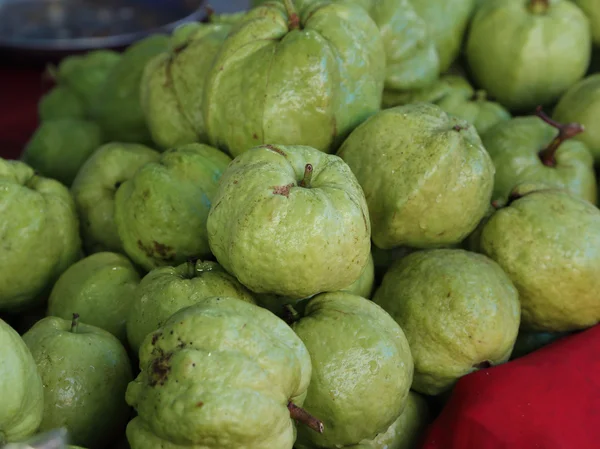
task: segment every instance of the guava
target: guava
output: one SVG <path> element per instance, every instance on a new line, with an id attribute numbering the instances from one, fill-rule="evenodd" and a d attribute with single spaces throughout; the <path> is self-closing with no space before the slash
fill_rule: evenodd
<path id="1" fill-rule="evenodd" d="M 589 21 L 583 12 L 573 2 L 565 0 L 496 0 L 483 3 L 477 10 L 471 22 L 465 49 L 467 62 L 476 83 L 510 111 L 530 113 L 537 105 L 545 106 L 554 102 L 570 87 L 584 76 L 590 62 L 592 45 Z"/>
<path id="2" fill-rule="evenodd" d="M 221 179 L 208 218 L 207 225 L 210 248 L 220 264 L 253 292 L 279 295 L 294 298 L 305 298 L 324 291 L 334 291 L 345 288 L 358 279 L 367 263 L 370 252 L 370 227 L 367 206 L 361 187 L 347 164 L 340 158 L 306 146 L 265 145 L 248 150 L 233 160 Z"/>
<path id="3" fill-rule="evenodd" d="M 365 439 L 371 439 L 386 431 L 405 409 L 409 391 L 413 378 L 413 362 L 408 342 L 400 326 L 379 306 L 367 299 L 344 292 L 323 293 L 312 298 L 307 305 L 303 316 L 291 326 L 307 348 L 312 361 L 312 375 L 303 406 L 308 413 L 321 419 L 325 429 L 321 435 L 305 427 L 298 427 L 298 442 L 302 445 L 332 448 L 356 444 Z"/>
<path id="4" fill-rule="evenodd" d="M 495 165 L 496 169 L 492 199 L 496 201 L 506 202 L 514 187 L 523 183 L 540 183 L 559 189 L 564 189 L 595 204 L 597 200 L 597 187 L 593 156 L 585 144 L 573 139 L 585 129 L 578 123 L 560 123 L 547 116 L 540 108 L 535 116 L 518 117 L 498 124 L 490 129 L 483 136 L 482 140 Z"/>
<path id="5" fill-rule="evenodd" d="M 126 323 L 128 314 L 134 299 L 134 295 L 140 280 L 140 276 L 133 264 L 124 256 L 120 254 L 107 252 L 100 252 L 89 256 L 73 264 L 59 277 L 52 290 L 48 302 L 47 315 L 71 320 L 73 313 L 78 313 L 82 321 L 90 325 L 106 330 L 118 338 L 122 343 L 127 344 Z"/>
<path id="6" fill-rule="evenodd" d="M 483 255 L 458 249 L 432 249 L 413 253 L 395 262 L 386 274 L 381 285 L 374 294 L 373 301 L 385 309 L 399 324 L 408 339 L 415 367 L 412 389 L 421 393 L 434 396 L 449 390 L 459 378 L 472 372 L 506 362 L 510 357 L 519 329 L 521 315 L 518 292 L 508 276 L 496 262 Z"/>
<path id="7" fill-rule="evenodd" d="M 570 123 L 579 123 L 584 127 L 585 131 L 575 136 L 574 139 L 583 142 L 592 153 L 596 162 L 600 162 L 600 131 L 596 125 L 598 119 L 600 119 L 600 72 L 587 77 L 579 82 L 571 86 L 559 100 L 553 112 L 553 118 L 559 122 Z"/>
<path id="8" fill-rule="evenodd" d="M 580 7 L 586 15 L 590 21 L 591 30 L 592 34 L 593 42 L 596 46 L 600 46 L 600 4 L 595 0 L 574 0 L 574 3 Z"/>
<path id="9" fill-rule="evenodd" d="M 269 448 L 292 449 L 296 432 L 293 419 L 299 418 L 323 432 L 323 425 L 300 408 L 311 377 L 311 358 L 305 346 L 288 325 L 267 310 L 239 299 L 226 297 L 213 297 L 178 311 L 167 320 L 162 327 L 145 338 L 140 351 L 140 374 L 128 387 L 126 396 L 128 403 L 135 407 L 137 415 L 127 426 L 127 438 L 132 449 L 150 449 L 196 447 L 210 449 L 229 449 L 233 448 L 260 449 Z"/>
<path id="10" fill-rule="evenodd" d="M 60 86 L 56 86 L 41 98 L 38 105 L 38 115 L 41 122 L 59 119 L 85 119 L 85 110 L 84 105 L 80 98 L 71 90 L 65 87 Z"/>
<path id="11" fill-rule="evenodd" d="M 379 110 L 384 83 L 386 58 L 383 41 L 377 26 L 363 8 L 350 2 L 322 1 L 295 8 L 291 0 L 280 2 L 268 2 L 250 10 L 235 26 L 235 32 L 229 34 L 211 67 L 205 86 L 203 117 L 210 144 L 228 152 L 234 157 L 251 148 L 261 144 L 304 145 L 329 153 L 334 151 L 353 128 Z"/>
<path id="12" fill-rule="evenodd" d="M 82 119 L 69 118 L 43 121 L 35 131 L 26 145 L 22 154 L 21 159 L 42 175 L 59 181 L 69 188 L 73 181 L 80 168 L 96 149 L 103 144 L 103 136 L 100 127 L 94 122 Z"/>
<path id="13" fill-rule="evenodd" d="M 44 409 L 43 418 L 39 430 L 41 432 L 63 427 L 67 429 L 72 443 L 94 449 L 103 449 L 115 440 L 124 429 L 131 412 L 124 399 L 128 383 L 132 380 L 132 369 L 125 349 L 116 337 L 104 330 L 80 322 L 76 313 L 71 321 L 56 317 L 46 317 L 37 323 L 22 337 L 32 354 L 43 382 L 44 398 Z"/>
<path id="14" fill-rule="evenodd" d="M 456 94 L 461 97 L 467 98 L 471 97 L 475 94 L 475 90 L 464 76 L 453 74 L 447 74 L 442 76 L 428 86 L 418 89 L 404 91 L 400 90 L 386 89 L 383 94 L 382 101 L 382 108 L 386 109 L 407 104 L 423 102 L 430 103 L 438 103 L 446 97 L 452 94 Z"/>
<path id="15" fill-rule="evenodd" d="M 158 152 L 144 145 L 129 143 L 109 143 L 98 148 L 82 166 L 78 172 L 71 186 L 71 190 L 81 222 L 81 234 L 85 251 L 89 254 L 102 251 L 124 252 L 122 244 L 117 231 L 114 216 L 116 192 L 122 184 L 133 176 L 139 168 L 147 163 L 159 161 L 160 156 Z"/>
<path id="16" fill-rule="evenodd" d="M 114 217 L 119 238 L 127 255 L 137 264 L 147 271 L 160 266 L 181 264 L 192 257 L 204 257 L 210 254 L 206 225 L 209 209 L 216 194 L 218 181 L 231 160 L 225 153 L 207 145 L 194 143 L 167 150 L 156 161 L 144 163 L 131 178 L 124 181 L 116 192 L 114 208 Z"/>
<path id="17" fill-rule="evenodd" d="M 151 144 L 152 140 L 142 111 L 140 85 L 146 64 L 155 56 L 167 50 L 169 45 L 169 35 L 153 34 L 131 45 L 125 50 L 120 59 L 111 69 L 95 94 L 92 103 L 90 115 L 101 127 L 108 142 L 123 142 Z"/>
<path id="18" fill-rule="evenodd" d="M 349 166 L 363 189 L 368 204 L 372 228 L 372 240 L 381 250 L 401 246 L 420 248 L 436 247 L 457 244 L 473 231 L 484 214 L 491 198 L 495 168 L 473 125 L 446 113 L 437 105 L 424 103 L 416 103 L 384 110 L 373 116 L 355 129 L 341 147 L 338 154 Z"/>
<path id="19" fill-rule="evenodd" d="M 2 402 L 0 409 L 0 445 L 13 441 L 18 441 L 28 437 L 36 432 L 41 422 L 44 408 L 42 381 L 33 358 L 29 350 L 19 334 L 4 321 L 0 318 L 0 395 Z"/>
<path id="20" fill-rule="evenodd" d="M 153 270 L 145 276 L 132 298 L 132 306 L 129 312 L 127 322 L 127 333 L 129 344 L 137 354 L 146 335 L 161 327 L 169 317 L 179 310 L 197 303 L 207 298 L 218 296 L 226 296 L 236 298 L 251 303 L 255 302 L 250 292 L 215 262 L 207 261 L 190 261 L 176 267 L 161 267 Z"/>
<path id="21" fill-rule="evenodd" d="M 565 191 L 551 188 L 524 190 L 518 185 L 511 195 L 509 202 L 495 212 L 483 227 L 479 243 L 480 251 L 497 262 L 508 275 L 518 290 L 522 309 L 522 329 L 529 331 L 562 332 L 587 328 L 600 322 L 600 276 L 600 210 L 589 202 Z"/>
<path id="22" fill-rule="evenodd" d="M 21 161 L 0 159 L 0 246 L 0 311 L 20 312 L 40 303 L 44 295 L 64 270 L 80 258 L 81 252 L 81 243 L 78 230 L 79 224 L 73 200 L 67 188 L 56 180 L 45 178 L 36 174 L 33 169 Z"/>

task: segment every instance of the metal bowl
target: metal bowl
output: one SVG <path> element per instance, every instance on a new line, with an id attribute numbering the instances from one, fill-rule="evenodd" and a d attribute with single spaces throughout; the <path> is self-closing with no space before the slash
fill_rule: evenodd
<path id="1" fill-rule="evenodd" d="M 182 23 L 203 20 L 207 13 L 203 7 L 205 0 L 0 0 L 0 52 L 5 63 L 7 57 L 13 60 L 45 63 L 72 54 L 103 48 L 121 49 L 151 34 L 171 31 Z"/>

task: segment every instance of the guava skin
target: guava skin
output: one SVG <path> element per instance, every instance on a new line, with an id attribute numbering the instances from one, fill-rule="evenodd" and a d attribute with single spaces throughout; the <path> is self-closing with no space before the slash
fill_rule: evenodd
<path id="1" fill-rule="evenodd" d="M 37 369 L 32 355 L 19 334 L 4 321 L 0 318 L 0 396 L 2 400 L 2 407 L 0 407 L 0 444 L 23 440 L 36 432 L 42 420 L 44 406 L 42 381 Z"/>
<path id="2" fill-rule="evenodd" d="M 66 87 L 56 86 L 41 98 L 38 105 L 38 113 L 40 121 L 44 121 L 69 118 L 81 119 L 85 119 L 85 113 L 84 104 L 76 94 Z"/>
<path id="3" fill-rule="evenodd" d="M 323 421 L 325 431 L 321 434 L 301 426 L 298 429 L 298 442 L 304 445 L 323 447 L 340 447 L 358 443 L 364 439 L 374 438 L 378 433 L 386 431 L 406 407 L 408 394 L 413 378 L 413 362 L 408 342 L 401 328 L 385 311 L 370 300 L 344 292 L 318 294 L 308 302 L 303 317 L 291 326 L 307 347 L 312 361 L 312 376 L 303 407 L 310 413 Z"/>
<path id="4" fill-rule="evenodd" d="M 590 62 L 592 45 L 589 20 L 574 3 L 564 0 L 543 1 L 539 0 L 494 0 L 481 4 L 471 22 L 465 49 L 467 60 L 472 74 L 477 84 L 511 112 L 530 112 L 539 105 L 546 106 L 558 99 L 570 86 L 583 78 Z"/>
<path id="5" fill-rule="evenodd" d="M 481 368 L 506 362 L 509 358 L 519 330 L 521 312 L 517 290 L 509 278 L 497 263 L 485 256 L 457 249 L 434 249 L 412 253 L 394 263 L 384 277 L 372 300 L 385 309 L 399 324 L 408 339 L 415 366 L 414 380 L 411 389 L 429 395 L 438 395 L 450 389 L 460 377 Z"/>
<path id="6" fill-rule="evenodd" d="M 348 446 L 347 449 L 417 449 L 421 437 L 429 422 L 431 415 L 426 399 L 417 393 L 410 391 L 407 399 L 407 403 L 405 409 L 395 422 L 384 432 L 381 433 L 371 440 L 366 440 L 357 445 Z"/>
<path id="7" fill-rule="evenodd" d="M 527 192 L 494 213 L 482 229 L 479 243 L 480 251 L 497 262 L 509 276 L 519 292 L 519 297 L 522 307 L 522 329 L 529 331 L 561 332 L 587 328 L 600 322 L 600 276 L 600 212 L 594 205 L 565 191 L 548 189 Z"/>
<path id="8" fill-rule="evenodd" d="M 388 109 L 397 106 L 421 102 L 437 104 L 448 96 L 455 94 L 460 97 L 469 98 L 473 96 L 475 92 L 474 88 L 470 84 L 463 76 L 451 74 L 441 75 L 435 82 L 422 88 L 406 91 L 400 91 L 389 89 L 384 90 L 382 101 L 382 109 Z"/>
<path id="9" fill-rule="evenodd" d="M 125 252 L 134 262 L 147 271 L 160 266 L 171 265 L 178 265 L 191 258 L 209 256 L 210 252 L 206 227 L 207 216 L 217 189 L 218 181 L 231 160 L 226 154 L 208 145 L 193 143 L 168 150 L 162 154 L 157 161 L 144 164 L 131 178 L 123 182 L 116 192 L 114 210 L 114 218 L 119 237 Z"/>
<path id="10" fill-rule="evenodd" d="M 583 142 L 588 148 L 592 152 L 595 162 L 600 162 L 600 129 L 597 125 L 600 114 L 600 74 L 593 74 L 570 87 L 559 100 L 553 112 L 553 118 L 558 121 L 565 123 L 573 122 L 582 124 L 586 128 L 584 132 L 574 137 L 574 139 Z"/>
<path id="11" fill-rule="evenodd" d="M 140 351 L 140 375 L 128 386 L 126 398 L 139 414 L 128 424 L 127 437 L 132 449 L 149 449 L 191 447 L 211 449 L 259 449 L 268 448 L 291 449 L 295 440 L 295 428 L 287 404 L 293 399 L 298 406 L 308 386 L 311 376 L 311 359 L 306 347 L 287 324 L 265 309 L 238 299 L 226 297 L 213 297 L 181 310 L 172 315 L 161 328 L 146 337 Z"/>
<path id="12" fill-rule="evenodd" d="M 68 187 L 72 184 L 74 178 L 82 165 L 103 142 L 102 131 L 96 123 L 87 120 L 71 118 L 45 121 L 41 123 L 25 146 L 21 159 L 42 175 L 59 181 Z"/>
<path id="13" fill-rule="evenodd" d="M 84 248 L 87 254 L 105 251 L 114 252 L 124 252 L 115 223 L 115 196 L 118 189 L 125 181 L 133 177 L 139 168 L 148 162 L 156 162 L 160 157 L 160 153 L 144 145 L 138 144 L 116 143 L 109 143 L 98 148 L 79 170 L 71 186 L 71 190 L 80 220 L 81 234 Z"/>
<path id="14" fill-rule="evenodd" d="M 419 248 L 440 247 L 459 243 L 474 229 L 484 214 L 491 198 L 495 168 L 474 127 L 465 121 L 447 114 L 439 106 L 425 103 L 415 103 L 381 111 L 356 128 L 340 148 L 338 154 L 350 167 L 361 185 L 368 203 L 374 244 L 381 249 L 389 249 L 400 246 Z"/>
<path id="15" fill-rule="evenodd" d="M 203 114 L 210 144 L 227 152 L 234 157 L 260 144 L 304 145 L 313 147 L 324 152 L 334 152 L 341 142 L 354 127 L 379 110 L 385 75 L 385 54 L 383 42 L 377 26 L 362 7 L 350 3 L 322 1 L 297 10 L 301 21 L 296 28 L 291 16 L 282 2 L 268 2 L 249 11 L 236 25 L 236 29 L 227 38 L 213 64 L 206 81 Z"/>
<path id="16" fill-rule="evenodd" d="M 130 363 L 125 349 L 116 337 L 100 328 L 80 323 L 72 330 L 72 321 L 54 317 L 46 317 L 38 322 L 23 335 L 23 339 L 31 351 L 44 385 L 44 412 L 39 431 L 43 432 L 62 427 L 66 427 L 73 443 L 82 445 L 91 449 L 101 449 L 115 441 L 124 429 L 131 412 L 124 399 L 127 386 L 133 377 Z"/>
<path id="17" fill-rule="evenodd" d="M 558 133 L 556 129 L 535 116 L 513 118 L 509 121 L 500 123 L 488 130 L 482 137 L 483 144 L 494 162 L 496 169 L 492 199 L 506 202 L 514 187 L 525 182 L 540 182 L 554 188 L 565 189 L 578 196 L 589 201 L 595 205 L 597 201 L 597 187 L 593 157 L 584 143 L 571 139 L 562 142 L 555 153 L 555 166 L 547 166 L 541 161 L 540 153 L 549 146 Z"/>
<path id="18" fill-rule="evenodd" d="M 78 230 L 79 224 L 73 200 L 67 188 L 56 180 L 48 179 L 35 174 L 34 170 L 23 162 L 0 159 L 0 204 L 2 204 L 1 221 L 2 236 L 0 242 L 0 311 L 19 312 L 35 306 L 64 270 L 80 258 L 81 244 Z"/>
<path id="19" fill-rule="evenodd" d="M 210 248 L 220 264 L 253 292 L 285 296 L 291 298 L 305 298 L 324 291 L 335 291 L 345 288 L 358 279 L 367 263 L 370 252 L 370 228 L 368 210 L 362 190 L 350 169 L 341 158 L 304 146 L 267 145 L 250 149 L 233 160 L 222 177 L 209 214 L 207 224 Z M 307 165 L 311 168 L 311 180 L 303 187 Z"/>
<path id="20" fill-rule="evenodd" d="M 127 332 L 129 344 L 134 351 L 138 353 L 145 337 L 150 333 L 161 327 L 169 317 L 179 310 L 192 305 L 210 297 L 219 296 L 233 297 L 251 303 L 255 303 L 253 297 L 249 291 L 215 262 L 204 261 L 186 263 L 176 267 L 163 267 L 154 269 L 144 277 L 132 299 L 133 303 L 128 315 L 127 324 Z"/>
<path id="21" fill-rule="evenodd" d="M 373 291 L 375 274 L 375 268 L 372 254 L 370 253 L 367 264 L 365 266 L 361 274 L 357 280 L 348 286 L 339 290 L 368 299 L 370 298 Z"/>
<path id="22" fill-rule="evenodd" d="M 146 65 L 141 82 L 141 106 L 153 140 L 160 148 L 169 148 L 195 142 L 207 142 L 208 138 L 204 127 L 203 106 L 204 87 L 206 78 L 213 61 L 232 27 L 228 24 L 206 24 L 200 23 L 188 35 L 169 50 L 155 57 Z M 183 34 L 180 30 L 177 39 Z"/>
<path id="23" fill-rule="evenodd" d="M 72 318 L 72 313 L 78 313 L 82 322 L 108 331 L 125 344 L 127 343 L 126 326 L 127 317 L 133 301 L 134 295 L 140 281 L 140 275 L 131 262 L 124 256 L 120 254 L 107 252 L 99 252 L 82 259 L 69 267 L 59 278 L 52 289 L 48 302 L 47 315 L 58 317 L 68 320 Z"/>
<path id="24" fill-rule="evenodd" d="M 594 45 L 600 46 L 600 5 L 597 1 L 593 0 L 574 0 L 574 3 L 580 7 L 586 15 L 590 21 L 592 36 Z"/>

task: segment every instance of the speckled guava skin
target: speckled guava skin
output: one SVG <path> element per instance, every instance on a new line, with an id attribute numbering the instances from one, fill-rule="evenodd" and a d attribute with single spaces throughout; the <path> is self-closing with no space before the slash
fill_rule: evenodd
<path id="1" fill-rule="evenodd" d="M 127 437 L 132 449 L 155 449 L 189 447 L 212 449 L 262 449 L 267 448 L 292 449 L 295 438 L 295 427 L 287 407 L 289 401 L 305 394 L 311 375 L 311 359 L 306 347 L 287 324 L 265 309 L 235 298 L 217 297 L 207 299 L 177 312 L 159 329 L 146 337 L 140 351 L 140 375 L 128 387 L 126 399 L 137 410 L 138 416 L 128 424 Z"/>
<path id="2" fill-rule="evenodd" d="M 383 309 L 371 301 L 345 292 L 319 294 L 309 301 L 302 318 L 293 324 L 293 329 L 307 347 L 312 361 L 312 376 L 303 407 L 310 413 L 323 421 L 325 430 L 321 435 L 304 427 L 298 427 L 298 440 L 301 444 L 322 447 L 340 447 L 354 444 L 383 432 L 394 422 L 406 407 L 407 397 L 413 378 L 413 362 L 408 342 L 401 328 Z"/>
<path id="3" fill-rule="evenodd" d="M 347 164 L 335 155 L 329 155 L 310 147 L 300 146 L 267 145 L 253 148 L 234 159 L 222 177 L 209 214 L 207 224 L 210 247 L 218 262 L 252 291 L 296 298 L 303 298 L 325 291 L 335 291 L 346 287 L 359 278 L 370 254 L 370 228 L 368 210 L 362 190 Z M 312 179 L 302 187 L 307 163 L 312 166 Z"/>
<path id="4" fill-rule="evenodd" d="M 114 442 L 124 430 L 131 411 L 125 401 L 125 394 L 128 383 L 133 379 L 131 366 L 125 349 L 118 339 L 108 332 L 80 322 L 73 330 L 72 321 L 56 317 L 46 317 L 39 321 L 22 336 L 32 354 L 43 382 L 44 396 L 44 412 L 39 431 L 43 432 L 63 427 L 68 429 L 71 442 L 93 449 L 102 449 Z"/>
<path id="5" fill-rule="evenodd" d="M 42 420 L 43 410 L 43 390 L 41 378 L 37 370 L 35 362 L 29 350 L 19 334 L 4 321 L 0 318 L 0 395 L 2 402 L 0 409 L 0 444 L 22 440 L 36 432 Z"/>
<path id="6" fill-rule="evenodd" d="M 592 204 L 561 190 L 540 190 L 528 192 L 493 214 L 482 229 L 479 243 L 480 251 L 496 261 L 508 275 L 518 290 L 522 309 L 522 327 L 526 330 L 556 332 L 583 329 L 600 322 L 600 276 L 600 211 Z"/>
<path id="7" fill-rule="evenodd" d="M 162 326 L 169 317 L 179 310 L 197 303 L 206 298 L 217 296 L 233 297 L 247 302 L 254 303 L 253 295 L 217 263 L 209 261 L 185 262 L 177 267 L 162 267 L 154 269 L 144 277 L 132 299 L 133 303 L 128 315 L 127 324 L 127 332 L 129 344 L 137 354 L 146 335 Z"/>
<path id="8" fill-rule="evenodd" d="M 148 271 L 159 266 L 180 264 L 192 257 L 204 257 L 210 255 L 206 226 L 206 221 L 221 175 L 231 160 L 226 154 L 208 145 L 193 143 L 170 149 L 163 153 L 157 161 L 145 163 L 130 179 L 123 182 L 117 191 L 115 198 L 115 222 L 120 240 L 127 255 L 137 264 Z"/>
<path id="9" fill-rule="evenodd" d="M 325 152 L 333 152 L 354 127 L 379 110 L 385 75 L 385 54 L 383 42 L 377 26 L 361 7 L 347 2 L 320 1 L 303 8 L 297 8 L 300 20 L 299 29 L 292 26 L 291 15 L 282 2 L 268 2 L 249 11 L 236 25 L 236 30 L 228 36 L 213 64 L 205 84 L 204 118 L 210 144 L 229 152 L 234 157 L 251 148 L 261 144 L 306 145 Z"/>
<path id="10" fill-rule="evenodd" d="M 499 364 L 508 361 L 520 326 L 520 305 L 517 290 L 508 277 L 497 263 L 483 255 L 456 249 L 433 249 L 413 253 L 395 262 L 384 277 L 382 284 L 375 293 L 373 301 L 381 306 L 399 323 L 407 337 L 415 364 L 415 371 L 412 389 L 423 394 L 437 395 L 450 389 L 459 378 L 482 367 Z"/>
<path id="11" fill-rule="evenodd" d="M 483 144 L 494 162 L 496 169 L 492 199 L 506 202 L 514 187 L 524 182 L 535 183 L 540 182 L 554 188 L 565 189 L 595 204 L 597 200 L 597 186 L 592 155 L 584 143 L 571 139 L 562 142 L 555 154 L 555 166 L 545 166 L 540 157 L 540 152 L 546 148 L 558 134 L 558 130 L 534 115 L 526 117 L 517 117 L 492 127 L 482 138 Z"/>
<path id="12" fill-rule="evenodd" d="M 71 186 L 71 190 L 80 220 L 80 230 L 83 242 L 83 247 L 87 254 L 103 251 L 124 252 L 115 223 L 115 200 L 116 192 L 121 185 L 135 174 L 140 167 L 149 162 L 155 162 L 161 157 L 158 152 L 144 145 L 132 143 L 108 143 L 97 149 L 79 170 Z"/>
<path id="13" fill-rule="evenodd" d="M 566 0 L 497 0 L 483 3 L 477 10 L 472 20 L 465 48 L 466 56 L 471 72 L 478 85 L 509 110 L 529 112 L 539 105 L 548 105 L 559 98 L 566 90 L 584 76 L 590 62 L 592 45 L 589 20 L 575 4 Z"/>
<path id="14" fill-rule="evenodd" d="M 23 162 L 0 159 L 0 203 L 2 207 L 0 214 L 0 248 L 0 310 L 18 312 L 40 303 L 41 297 L 56 280 L 64 270 L 80 258 L 81 250 L 81 243 L 79 235 L 79 224 L 73 200 L 67 188 L 56 180 L 45 178 L 35 174 L 34 170 Z"/>
<path id="15" fill-rule="evenodd" d="M 600 129 L 597 125 L 600 115 L 600 73 L 591 75 L 570 87 L 559 100 L 553 112 L 553 118 L 560 122 L 566 123 L 573 122 L 582 124 L 586 128 L 584 132 L 574 137 L 574 139 L 583 142 L 592 153 L 596 162 L 600 162 Z"/>
<path id="16" fill-rule="evenodd" d="M 122 254 L 107 252 L 99 252 L 84 258 L 73 264 L 62 274 L 53 287 L 48 302 L 47 315 L 58 317 L 68 320 L 72 318 L 73 313 L 78 313 L 82 322 L 106 330 L 118 338 L 122 343 L 127 344 L 126 327 L 126 322 L 129 310 L 132 304 L 134 295 L 140 281 L 140 275 L 131 262 Z"/>
<path id="17" fill-rule="evenodd" d="M 465 121 L 449 115 L 436 105 L 424 103 L 416 103 L 384 110 L 373 116 L 354 130 L 337 153 L 350 167 L 361 185 L 367 200 L 371 220 L 373 241 L 381 250 L 401 246 L 423 248 L 449 245 L 459 243 L 475 228 L 485 212 L 491 197 L 495 168 L 474 127 Z"/>
<path id="18" fill-rule="evenodd" d="M 204 87 L 207 74 L 222 44 L 232 27 L 230 24 L 207 24 L 199 23 L 188 35 L 169 50 L 155 57 L 146 65 L 141 82 L 141 106 L 153 140 L 160 148 L 169 148 L 193 142 L 207 142 L 208 138 L 204 128 L 203 105 Z"/>
<path id="19" fill-rule="evenodd" d="M 349 293 L 369 299 L 370 299 L 373 290 L 375 274 L 375 268 L 372 254 L 370 252 L 368 261 L 358 279 L 348 286 L 339 290 Z"/>

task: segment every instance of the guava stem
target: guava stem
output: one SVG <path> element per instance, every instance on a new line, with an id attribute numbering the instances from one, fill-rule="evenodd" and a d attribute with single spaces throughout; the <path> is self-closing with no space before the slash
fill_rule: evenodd
<path id="1" fill-rule="evenodd" d="M 487 99 L 487 92 L 484 90 L 477 90 L 473 95 L 472 100 L 475 101 L 486 101 Z"/>
<path id="2" fill-rule="evenodd" d="M 291 418 L 305 425 L 314 431 L 322 434 L 324 430 L 324 426 L 322 422 L 308 413 L 307 411 L 297 406 L 290 401 L 287 406 L 289 410 Z"/>
<path id="3" fill-rule="evenodd" d="M 309 188 L 311 187 L 311 183 L 313 172 L 313 168 L 312 164 L 306 164 L 305 167 L 303 179 L 300 181 L 299 186 L 302 187 Z"/>
<path id="4" fill-rule="evenodd" d="M 291 304 L 287 304 L 284 306 L 283 313 L 283 320 L 289 325 L 291 325 L 299 319 L 300 317 L 299 313 L 297 312 Z"/>
<path id="5" fill-rule="evenodd" d="M 552 167 L 556 166 L 555 153 L 563 142 L 581 133 L 585 130 L 582 124 L 574 123 L 562 124 L 554 120 L 546 114 L 544 112 L 542 106 L 538 106 L 536 110 L 536 115 L 549 125 L 559 130 L 559 133 L 547 147 L 539 153 L 539 157 L 545 166 Z"/>
<path id="6" fill-rule="evenodd" d="M 196 273 L 196 265 L 195 261 L 189 260 L 188 259 L 187 266 L 187 274 L 190 279 L 194 277 Z"/>
<path id="7" fill-rule="evenodd" d="M 300 28 L 300 19 L 297 13 L 297 11 L 295 6 L 293 0 L 284 0 L 285 7 L 287 11 L 288 15 L 288 26 L 290 30 L 295 30 Z"/>
<path id="8" fill-rule="evenodd" d="M 79 314 L 75 313 L 73 313 L 70 331 L 72 333 L 77 333 L 79 322 Z"/>
<path id="9" fill-rule="evenodd" d="M 536 14 L 540 14 L 545 12 L 549 9 L 550 5 L 550 0 L 530 0 L 529 5 L 529 9 L 532 13 Z"/>

